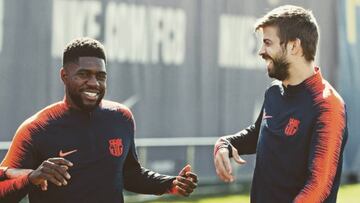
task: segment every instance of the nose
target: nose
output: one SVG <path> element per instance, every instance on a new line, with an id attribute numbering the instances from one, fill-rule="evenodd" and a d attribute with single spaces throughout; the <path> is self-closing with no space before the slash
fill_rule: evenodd
<path id="1" fill-rule="evenodd" d="M 95 75 L 91 75 L 88 79 L 87 81 L 87 85 L 90 86 L 96 87 L 100 85 L 100 84 Z"/>
<path id="2" fill-rule="evenodd" d="M 265 47 L 266 46 L 262 45 L 258 53 L 260 56 L 264 55 L 265 53 Z"/>

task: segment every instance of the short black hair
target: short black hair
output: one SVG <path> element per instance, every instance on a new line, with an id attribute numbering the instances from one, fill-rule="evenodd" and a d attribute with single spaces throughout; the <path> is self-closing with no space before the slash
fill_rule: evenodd
<path id="1" fill-rule="evenodd" d="M 95 57 L 103 59 L 106 64 L 106 56 L 104 46 L 98 41 L 94 39 L 87 37 L 80 37 L 82 38 L 77 38 L 73 40 L 68 44 L 66 46 L 63 53 L 63 66 L 64 66 L 68 63 L 72 62 L 74 63 L 78 63 L 79 57 Z"/>
<path id="2" fill-rule="evenodd" d="M 280 43 L 285 45 L 290 41 L 294 40 L 297 38 L 301 40 L 301 45 L 303 50 L 304 56 L 307 61 L 313 61 L 315 57 L 319 35 L 319 29 L 316 20 L 311 11 L 298 6 L 288 5 L 284 5 L 286 6 L 281 6 L 274 9 L 258 20 L 255 26 L 255 30 L 269 26 L 274 26 L 278 28 L 278 35 L 280 39 Z"/>

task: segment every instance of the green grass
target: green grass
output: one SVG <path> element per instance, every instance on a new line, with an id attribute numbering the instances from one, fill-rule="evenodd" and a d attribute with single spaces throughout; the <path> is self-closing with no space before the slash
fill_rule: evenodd
<path id="1" fill-rule="evenodd" d="M 174 203 L 234 203 L 238 202 L 241 203 L 245 203 L 250 202 L 249 196 L 247 195 L 242 194 L 238 195 L 233 195 L 217 196 L 198 198 L 189 198 L 169 199 L 165 199 L 154 201 L 148 202 L 151 203 L 163 203 L 167 202 Z"/>
<path id="2" fill-rule="evenodd" d="M 359 203 L 360 201 L 360 184 L 354 184 L 350 185 L 345 185 L 341 186 L 338 195 L 338 203 Z"/>
<path id="3" fill-rule="evenodd" d="M 160 200 L 148 202 L 151 203 L 164 203 L 168 202 L 175 203 L 246 203 L 250 202 L 248 194 L 239 194 L 237 195 L 231 195 L 219 196 L 191 198 L 182 198 L 170 199 L 168 198 Z M 338 194 L 338 198 L 337 203 L 359 203 L 360 195 L 360 184 L 353 184 L 351 185 L 345 185 L 341 186 Z"/>

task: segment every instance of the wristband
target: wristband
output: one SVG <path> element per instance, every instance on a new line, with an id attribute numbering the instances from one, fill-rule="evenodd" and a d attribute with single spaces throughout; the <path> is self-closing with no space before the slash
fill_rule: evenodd
<path id="1" fill-rule="evenodd" d="M 176 176 L 175 178 L 172 182 L 171 180 L 171 184 L 170 188 L 165 192 L 168 194 L 176 195 L 178 192 L 178 191 L 175 184 L 174 183 L 175 179 L 176 181 Z"/>
<path id="2" fill-rule="evenodd" d="M 224 148 L 229 148 L 230 142 L 223 138 L 220 138 L 216 143 L 214 149 L 214 155 L 215 157 L 219 149 Z"/>
<path id="3" fill-rule="evenodd" d="M 232 157 L 232 150 L 233 146 L 232 145 L 229 141 L 222 137 L 220 138 L 219 138 L 215 145 L 213 154 L 214 154 L 215 157 L 217 153 L 221 148 L 227 148 L 229 152 L 229 157 Z"/>

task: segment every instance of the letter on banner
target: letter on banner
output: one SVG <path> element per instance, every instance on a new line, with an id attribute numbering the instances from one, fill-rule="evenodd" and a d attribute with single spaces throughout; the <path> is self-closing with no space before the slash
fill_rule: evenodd
<path id="1" fill-rule="evenodd" d="M 248 16 L 226 15 L 225 14 L 220 16 L 219 37 L 219 46 L 218 61 L 218 65 L 223 68 L 230 68 L 253 69 L 262 68 L 263 64 L 260 58 L 257 53 L 261 45 L 261 43 L 254 34 L 253 26 L 257 18 Z"/>
<path id="2" fill-rule="evenodd" d="M 67 0 L 55 0 L 53 3 L 52 35 L 52 57 L 61 57 L 63 47 L 72 39 L 77 37 L 86 36 L 94 38 L 98 38 L 100 34 L 100 26 L 98 22 L 96 22 L 96 18 L 101 12 L 101 1 L 89 1 Z"/>
<path id="3" fill-rule="evenodd" d="M 109 60 L 115 60 L 119 62 L 139 63 L 142 64 L 150 63 L 154 64 L 162 62 L 167 65 L 178 65 L 183 63 L 185 54 L 186 17 L 184 11 L 180 9 L 176 9 L 160 7 L 152 7 L 132 4 L 109 2 L 106 8 L 105 19 L 105 28 L 104 39 L 108 52 L 108 56 Z"/>

